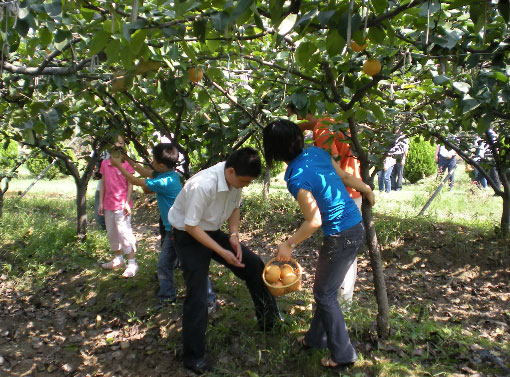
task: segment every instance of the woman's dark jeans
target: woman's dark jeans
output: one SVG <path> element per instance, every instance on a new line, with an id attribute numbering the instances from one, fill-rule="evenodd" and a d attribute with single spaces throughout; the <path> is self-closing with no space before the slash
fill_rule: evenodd
<path id="1" fill-rule="evenodd" d="M 338 290 L 349 268 L 354 261 L 359 249 L 363 243 L 365 233 L 363 224 L 360 223 L 337 234 L 325 237 L 318 259 L 313 290 L 316 303 L 316 307 L 310 328 L 305 336 L 306 345 L 316 348 L 328 348 L 331 353 L 331 359 L 337 363 L 349 363 L 357 360 L 357 354 L 351 343 L 342 312 L 337 300 Z"/>

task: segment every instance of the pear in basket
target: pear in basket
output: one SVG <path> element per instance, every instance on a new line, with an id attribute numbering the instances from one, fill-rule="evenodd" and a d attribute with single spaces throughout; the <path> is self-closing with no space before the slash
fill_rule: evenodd
<path id="1" fill-rule="evenodd" d="M 293 272 L 288 274 L 283 278 L 282 277 L 282 282 L 284 286 L 294 283 L 297 279 L 297 277 Z"/>
<path id="2" fill-rule="evenodd" d="M 288 264 L 284 264 L 281 268 L 280 277 L 281 279 L 285 278 L 288 274 L 294 274 L 294 270 L 292 266 Z"/>
<path id="3" fill-rule="evenodd" d="M 266 279 L 268 283 L 272 284 L 280 280 L 280 268 L 276 265 L 270 265 L 265 268 L 265 279 Z"/>

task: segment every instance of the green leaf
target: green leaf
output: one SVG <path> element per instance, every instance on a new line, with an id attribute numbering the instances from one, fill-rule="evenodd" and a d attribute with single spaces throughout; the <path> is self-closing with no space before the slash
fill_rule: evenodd
<path id="1" fill-rule="evenodd" d="M 80 13 L 82 17 L 83 17 L 85 21 L 90 22 L 92 21 L 95 13 L 95 11 L 91 9 L 87 8 L 80 8 Z"/>
<path id="2" fill-rule="evenodd" d="M 483 4 L 480 2 L 475 2 L 470 5 L 469 9 L 470 17 L 474 24 L 476 25 L 481 18 L 483 22 L 484 17 L 481 17 L 485 14 L 485 10 Z"/>
<path id="3" fill-rule="evenodd" d="M 318 18 L 319 23 L 324 26 L 328 25 L 329 22 L 331 18 L 335 13 L 337 11 L 333 10 L 329 10 L 331 11 L 321 12 L 319 13 L 317 18 Z"/>
<path id="4" fill-rule="evenodd" d="M 308 96 L 303 92 L 294 92 L 291 96 L 291 102 L 295 105 L 298 110 L 303 110 L 307 108 L 308 104 Z"/>
<path id="5" fill-rule="evenodd" d="M 141 51 L 145 44 L 145 39 L 149 32 L 149 30 L 145 29 L 137 29 L 131 36 L 130 49 L 131 47 L 131 54 L 135 57 L 139 55 Z"/>
<path id="6" fill-rule="evenodd" d="M 196 55 L 194 51 L 187 43 L 188 42 L 183 41 L 182 43 L 181 41 L 181 46 L 184 51 L 189 58 L 191 59 L 194 64 L 197 64 L 197 60 Z"/>
<path id="7" fill-rule="evenodd" d="M 436 75 L 438 76 L 433 76 L 433 82 L 437 85 L 442 85 L 448 82 L 450 82 L 450 78 L 448 76 L 444 75 Z"/>
<path id="8" fill-rule="evenodd" d="M 103 49 L 106 45 L 109 39 L 110 35 L 111 34 L 107 33 L 103 30 L 98 30 L 91 39 L 89 49 L 89 55 L 90 57 L 97 54 L 98 53 L 103 50 Z"/>
<path id="9" fill-rule="evenodd" d="M 341 53 L 346 43 L 346 42 L 340 35 L 337 30 L 330 30 L 330 31 L 327 36 L 326 41 L 326 49 L 328 53 L 331 57 L 338 55 Z"/>
<path id="10" fill-rule="evenodd" d="M 33 133 L 34 132 L 30 129 L 26 129 L 22 131 L 22 135 L 26 143 L 30 144 L 34 144 L 35 143 L 35 139 Z"/>
<path id="11" fill-rule="evenodd" d="M 20 20 L 22 19 L 18 20 L 16 24 L 16 28 L 15 28 L 19 35 L 23 36 L 21 37 L 26 37 L 30 28 L 30 27 L 29 23 L 25 20 Z"/>
<path id="12" fill-rule="evenodd" d="M 47 46 L 52 40 L 53 36 L 51 32 L 45 27 L 41 27 L 38 31 L 40 43 L 43 46 Z"/>
<path id="13" fill-rule="evenodd" d="M 44 133 L 44 132 L 46 128 L 44 123 L 42 122 L 35 122 L 34 126 L 33 124 L 33 129 L 36 133 L 40 134 Z"/>
<path id="14" fill-rule="evenodd" d="M 377 26 L 376 26 L 369 28 L 368 34 L 368 38 L 378 44 L 382 44 L 385 42 L 386 36 L 386 32 L 381 28 Z"/>
<path id="15" fill-rule="evenodd" d="M 58 112 L 53 108 L 48 111 L 42 113 L 42 117 L 48 129 L 48 131 L 52 131 L 56 129 L 58 127 L 59 117 Z"/>
<path id="16" fill-rule="evenodd" d="M 447 42 L 445 46 L 446 48 L 451 49 L 456 45 L 461 38 L 464 33 L 464 32 L 458 29 L 453 29 L 455 30 L 445 30 L 445 34 L 447 35 Z"/>
<path id="17" fill-rule="evenodd" d="M 297 19 L 297 14 L 290 13 L 283 21 L 282 21 L 278 27 L 278 34 L 281 35 L 285 35 L 289 33 L 291 31 L 295 24 Z"/>
<path id="18" fill-rule="evenodd" d="M 466 113 L 475 109 L 479 106 L 480 106 L 480 102 L 468 95 L 466 95 L 462 100 L 462 107 L 463 113 Z"/>
<path id="19" fill-rule="evenodd" d="M 63 131 L 62 136 L 64 139 L 68 139 L 72 136 L 74 132 L 72 128 L 70 127 L 68 127 Z"/>
<path id="20" fill-rule="evenodd" d="M 72 38 L 72 33 L 66 30 L 58 30 L 55 35 L 54 40 L 54 44 L 57 49 L 62 50 L 68 42 L 69 43 Z"/>
<path id="21" fill-rule="evenodd" d="M 203 20 L 198 20 L 193 23 L 193 35 L 198 38 L 199 41 L 203 43 L 205 42 L 207 21 Z"/>
<path id="22" fill-rule="evenodd" d="M 281 18 L 283 12 L 283 8 L 284 0 L 276 0 L 270 2 L 270 9 L 269 7 L 270 13 L 271 21 L 274 26 L 280 24 Z"/>
<path id="23" fill-rule="evenodd" d="M 217 13 L 212 15 L 211 17 L 212 23 L 214 27 L 218 32 L 223 33 L 224 33 L 227 26 L 231 25 L 231 20 L 230 15 L 224 12 L 220 12 L 222 13 Z"/>
<path id="24" fill-rule="evenodd" d="M 119 61 L 121 56 L 120 53 L 122 46 L 120 41 L 116 39 L 112 39 L 107 45 L 105 49 L 105 52 L 107 56 L 107 62 L 111 64 Z"/>
<path id="25" fill-rule="evenodd" d="M 386 120 L 386 119 L 385 115 L 383 111 L 376 103 L 372 102 L 366 104 L 365 107 L 372 111 L 372 112 L 378 120 L 382 122 Z"/>
<path id="26" fill-rule="evenodd" d="M 20 7 L 18 13 L 18 17 L 19 19 L 23 19 L 29 15 L 30 13 L 30 9 L 27 7 Z"/>
<path id="27" fill-rule="evenodd" d="M 253 3 L 254 0 L 238 0 L 236 7 L 233 10 L 231 14 L 231 19 L 234 23 L 236 19 L 241 16 L 244 12 L 248 10 Z"/>
<path id="28" fill-rule="evenodd" d="M 309 66 L 310 64 L 310 59 L 315 52 L 316 52 L 318 48 L 311 42 L 307 41 L 308 42 L 301 43 L 297 49 L 295 54 L 296 60 L 296 61 L 300 66 L 305 67 Z"/>
<path id="29" fill-rule="evenodd" d="M 507 83 L 509 80 L 507 76 L 502 72 L 494 70 L 491 70 L 487 75 L 487 76 L 492 77 L 504 83 Z"/>
<path id="30" fill-rule="evenodd" d="M 510 0 L 499 0 L 498 9 L 503 18 L 507 24 L 510 22 Z"/>
<path id="31" fill-rule="evenodd" d="M 453 82 L 452 85 L 452 87 L 458 91 L 459 91 L 466 94 L 468 93 L 471 87 L 469 84 L 462 82 Z"/>
<path id="32" fill-rule="evenodd" d="M 195 107 L 193 101 L 192 101 L 187 97 L 183 97 L 184 103 L 188 112 L 193 112 L 193 111 Z"/>
<path id="33" fill-rule="evenodd" d="M 221 45 L 221 41 L 219 40 L 207 40 L 206 43 L 206 45 L 211 52 L 215 52 L 220 46 Z"/>
<path id="34" fill-rule="evenodd" d="M 386 10 L 387 4 L 387 0 L 372 0 L 371 4 L 372 4 L 377 14 L 381 14 Z"/>
<path id="35" fill-rule="evenodd" d="M 122 46 L 121 50 L 120 51 L 120 59 L 124 68 L 129 71 L 133 66 L 133 59 L 134 59 L 131 53 L 131 48 Z"/>
<path id="36" fill-rule="evenodd" d="M 210 99 L 209 96 L 205 90 L 201 90 L 198 94 L 198 102 L 199 102 L 201 106 L 205 106 L 209 103 Z"/>
<path id="37" fill-rule="evenodd" d="M 53 2 L 44 4 L 44 8 L 48 15 L 52 17 L 56 17 L 60 15 L 61 15 L 62 11 L 61 0 L 53 0 Z"/>

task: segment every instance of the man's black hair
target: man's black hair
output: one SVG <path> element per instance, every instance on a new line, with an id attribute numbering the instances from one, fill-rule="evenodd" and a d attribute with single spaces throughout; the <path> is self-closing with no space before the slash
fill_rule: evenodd
<path id="1" fill-rule="evenodd" d="M 174 144 L 170 143 L 158 143 L 153 149 L 153 156 L 156 162 L 164 164 L 168 169 L 174 169 L 178 162 L 179 158 L 179 153 L 177 149 Z"/>
<path id="2" fill-rule="evenodd" d="M 268 166 L 272 167 L 274 161 L 279 161 L 290 162 L 302 152 L 304 145 L 304 138 L 303 133 L 299 127 L 294 122 L 284 119 L 279 119 L 265 126 L 263 133 L 263 141 L 265 158 Z"/>
<path id="3" fill-rule="evenodd" d="M 234 168 L 235 174 L 238 176 L 257 177 L 261 174 L 262 166 L 259 154 L 256 150 L 250 147 L 246 147 L 235 151 L 226 159 L 225 169 L 230 167 Z"/>

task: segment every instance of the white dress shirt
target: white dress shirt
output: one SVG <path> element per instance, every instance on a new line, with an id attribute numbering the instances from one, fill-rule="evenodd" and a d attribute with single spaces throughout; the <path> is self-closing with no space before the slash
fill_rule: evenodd
<path id="1" fill-rule="evenodd" d="M 231 215 L 234 210 L 240 206 L 242 190 L 231 187 L 229 188 L 225 178 L 225 162 L 221 162 L 196 174 L 187 181 L 175 200 L 175 201 L 168 214 L 168 219 L 173 228 L 185 231 L 185 225 L 198 226 L 205 231 L 213 231 L 218 230 L 221 226 Z"/>

